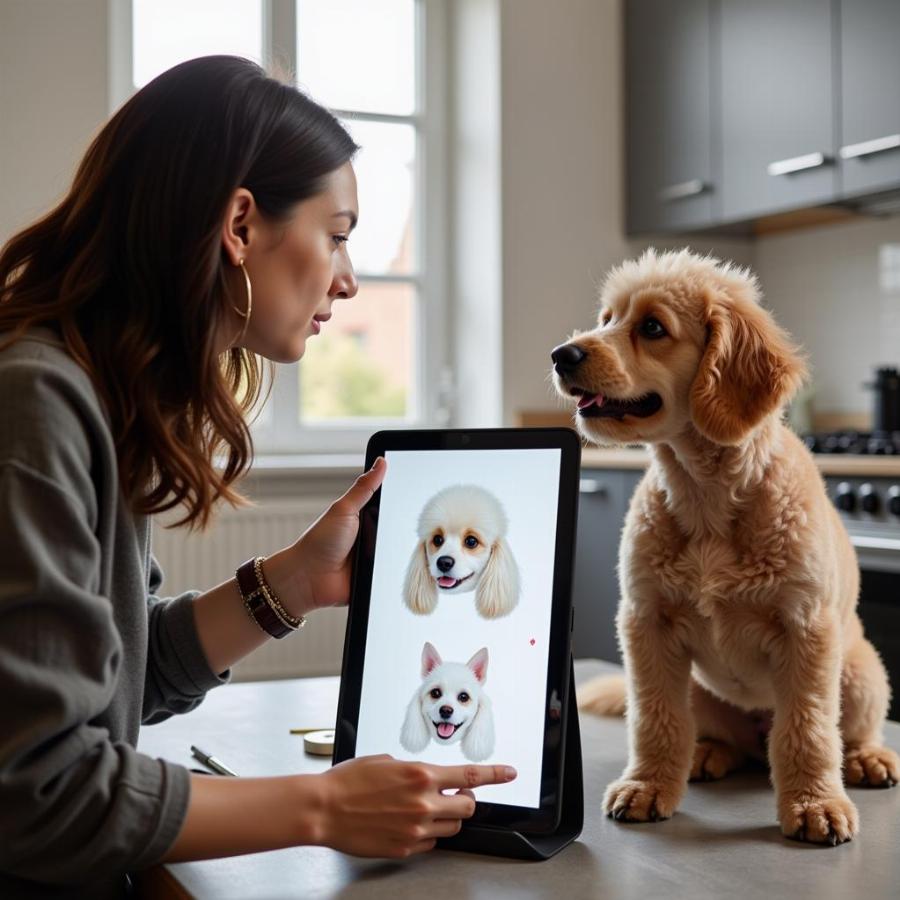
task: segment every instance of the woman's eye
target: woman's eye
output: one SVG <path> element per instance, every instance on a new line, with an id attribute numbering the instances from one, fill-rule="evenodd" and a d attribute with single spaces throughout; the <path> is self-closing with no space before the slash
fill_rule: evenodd
<path id="1" fill-rule="evenodd" d="M 658 320 L 652 317 L 647 317 L 642 323 L 640 327 L 641 334 L 647 338 L 654 339 L 665 337 L 667 333 L 665 329 Z"/>
<path id="2" fill-rule="evenodd" d="M 444 542 L 444 538 L 440 535 L 435 535 L 432 542 L 435 547 L 441 547 Z"/>
<path id="3" fill-rule="evenodd" d="M 461 692 L 458 697 L 459 702 L 464 703 L 468 702 L 470 698 L 467 692 Z"/>
<path id="4" fill-rule="evenodd" d="M 467 548 L 472 549 L 478 546 L 478 539 L 471 535 L 470 535 L 465 538 L 464 543 Z"/>
<path id="5" fill-rule="evenodd" d="M 430 691 L 430 697 L 436 700 L 441 698 L 442 693 L 439 688 L 435 688 Z"/>
<path id="6" fill-rule="evenodd" d="M 332 235 L 332 239 L 336 246 L 340 246 L 348 242 L 349 237 L 345 235 Z"/>

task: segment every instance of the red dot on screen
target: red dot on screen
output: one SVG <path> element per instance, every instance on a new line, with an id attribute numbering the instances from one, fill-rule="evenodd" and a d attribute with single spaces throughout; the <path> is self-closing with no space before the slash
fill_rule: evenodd
<path id="1" fill-rule="evenodd" d="M 534 646 L 536 642 L 534 638 L 532 638 L 530 639 L 530 643 L 533 647 Z"/>

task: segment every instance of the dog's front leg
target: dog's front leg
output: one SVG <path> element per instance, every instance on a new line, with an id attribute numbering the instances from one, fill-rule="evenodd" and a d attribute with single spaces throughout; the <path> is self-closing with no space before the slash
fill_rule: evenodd
<path id="1" fill-rule="evenodd" d="M 685 791 L 692 760 L 695 741 L 695 727 L 689 703 L 691 655 L 677 619 L 658 606 L 638 611 L 631 604 L 623 602 L 617 622 L 625 663 L 628 689 L 627 712 L 629 727 L 629 761 L 621 779 L 609 785 L 604 798 L 604 811 L 619 821 L 654 821 L 668 818 L 673 814 Z"/>
<path id="2" fill-rule="evenodd" d="M 839 729 L 839 702 L 841 655 L 838 626 L 825 615 L 815 622 L 802 625 L 787 623 L 774 656 L 775 714 L 769 740 L 769 758 L 782 832 L 790 838 L 834 845 L 850 840 L 858 832 L 858 812 L 845 792 L 842 780 L 842 750 Z"/>

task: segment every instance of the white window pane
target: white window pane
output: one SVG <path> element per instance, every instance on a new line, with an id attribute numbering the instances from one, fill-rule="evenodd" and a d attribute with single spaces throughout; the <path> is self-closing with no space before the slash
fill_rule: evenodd
<path id="1" fill-rule="evenodd" d="M 362 418 L 404 418 L 412 414 L 412 399 L 415 321 L 415 290 L 410 284 L 363 282 L 355 299 L 336 302 L 332 307 L 333 318 L 324 324 L 320 334 L 308 339 L 305 354 L 299 365 L 300 391 L 300 417 L 305 425 L 326 424 Z"/>
<path id="2" fill-rule="evenodd" d="M 409 115 L 415 112 L 415 5 L 413 0 L 297 0 L 298 81 L 319 102 L 336 109 Z"/>
<path id="3" fill-rule="evenodd" d="M 357 271 L 364 274 L 409 274 L 415 271 L 414 220 L 414 202 L 416 134 L 414 126 L 356 121 L 343 121 L 361 149 L 353 162 L 357 178 L 360 219 L 348 246 L 351 259 Z"/>
<path id="4" fill-rule="evenodd" d="M 228 54 L 246 57 L 258 62 L 262 59 L 262 0 L 137 0 L 133 1 L 133 76 L 135 87 L 140 88 L 159 74 L 177 64 L 195 57 L 216 54 Z"/>

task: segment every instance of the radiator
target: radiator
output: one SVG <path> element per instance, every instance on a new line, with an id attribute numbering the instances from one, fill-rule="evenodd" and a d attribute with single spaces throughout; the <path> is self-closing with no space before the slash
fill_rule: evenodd
<path id="1" fill-rule="evenodd" d="M 235 510 L 226 506 L 221 509 L 210 529 L 202 534 L 189 533 L 185 528 L 167 529 L 161 520 L 154 525 L 153 550 L 164 571 L 162 595 L 170 596 L 191 588 L 206 590 L 231 577 L 239 564 L 252 555 L 271 553 L 291 543 L 321 514 L 332 498 L 305 497 L 288 502 L 267 502 Z M 281 640 L 270 640 L 233 667 L 233 680 L 240 681 L 340 674 L 346 619 L 346 609 L 330 609 L 315 612 L 300 631 Z"/>

